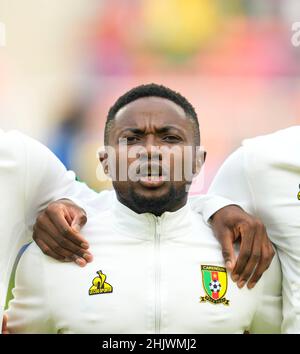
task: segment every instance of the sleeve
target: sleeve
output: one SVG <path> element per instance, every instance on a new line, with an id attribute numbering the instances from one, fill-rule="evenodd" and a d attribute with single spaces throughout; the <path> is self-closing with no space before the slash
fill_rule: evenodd
<path id="1" fill-rule="evenodd" d="M 265 272 L 261 280 L 262 286 L 263 287 L 258 304 L 257 309 L 252 321 L 250 329 L 250 333 L 257 334 L 263 333 L 267 333 L 274 334 L 281 333 L 282 317 L 282 275 L 278 256 L 276 254 L 269 269 Z"/>
<path id="2" fill-rule="evenodd" d="M 219 170 L 212 183 L 208 191 L 207 195 L 190 197 L 189 200 L 193 209 L 194 210 L 202 215 L 204 222 L 208 223 L 211 216 L 219 210 L 229 205 L 237 205 L 249 213 L 256 214 L 250 186 L 247 179 L 244 169 L 244 148 L 241 147 L 228 157 Z"/>
<path id="3" fill-rule="evenodd" d="M 85 193 L 82 197 L 78 194 L 74 197 L 73 195 L 67 199 L 70 199 L 78 205 L 80 205 L 86 212 L 88 216 L 88 217 L 94 213 L 97 212 L 97 213 L 106 211 L 112 204 L 113 201 L 116 197 L 114 190 L 104 190 L 98 193 L 94 192 Z"/>
<path id="4" fill-rule="evenodd" d="M 42 255 L 35 244 L 31 244 L 22 256 L 16 272 L 15 285 L 13 292 L 14 299 L 10 301 L 8 309 L 6 312 L 8 316 L 8 329 L 11 334 L 30 334 L 55 333 L 55 328 L 50 313 L 50 299 L 48 298 L 49 290 L 47 293 L 45 282 L 46 276 L 43 265 Z"/>
<path id="5" fill-rule="evenodd" d="M 232 200 L 215 195 L 209 194 L 205 194 L 207 195 L 197 195 L 189 196 L 189 202 L 193 210 L 198 213 L 202 215 L 203 219 L 204 222 L 208 224 L 211 217 L 214 214 L 219 210 L 227 206 L 232 205 L 240 205 L 237 203 L 232 201 Z"/>
<path id="6" fill-rule="evenodd" d="M 67 171 L 64 166 L 50 150 L 42 144 L 35 140 L 24 136 L 26 153 L 25 156 L 26 161 L 25 182 L 25 215 L 26 223 L 29 227 L 34 224 L 37 214 L 47 206 L 50 202 L 64 198 L 70 199 L 81 206 L 97 197 L 97 193 L 89 188 L 86 184 L 76 181 L 75 174 L 71 171 Z"/>
<path id="7" fill-rule="evenodd" d="M 242 207 L 247 212 L 256 215 L 256 210 L 253 195 L 251 190 L 251 186 L 248 180 L 247 175 L 245 171 L 244 165 L 245 161 L 244 155 L 245 155 L 244 147 L 240 147 L 240 148 L 230 155 L 223 164 L 216 175 L 209 189 L 208 194 L 212 196 L 218 196 L 234 201 L 234 203 Z"/>

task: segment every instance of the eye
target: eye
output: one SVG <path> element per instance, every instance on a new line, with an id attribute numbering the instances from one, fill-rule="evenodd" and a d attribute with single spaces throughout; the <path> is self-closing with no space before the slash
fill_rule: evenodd
<path id="1" fill-rule="evenodd" d="M 163 136 L 163 141 L 165 141 L 169 143 L 177 143 L 182 141 L 183 140 L 179 137 L 174 135 L 168 135 L 164 137 Z"/>
<path id="2" fill-rule="evenodd" d="M 141 140 L 140 139 L 138 136 L 126 136 L 128 137 L 123 137 L 120 139 L 120 143 L 123 144 L 128 145 L 133 144 Z"/>

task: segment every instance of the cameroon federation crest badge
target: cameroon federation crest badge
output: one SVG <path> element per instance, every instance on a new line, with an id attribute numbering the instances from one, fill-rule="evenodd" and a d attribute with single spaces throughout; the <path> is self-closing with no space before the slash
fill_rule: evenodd
<path id="1" fill-rule="evenodd" d="M 226 268 L 217 266 L 209 265 L 201 265 L 202 279 L 203 287 L 206 295 L 200 297 L 200 302 L 209 302 L 213 304 L 220 304 L 229 305 L 229 301 L 225 297 L 227 290 L 227 285 L 228 281 Z"/>
<path id="2" fill-rule="evenodd" d="M 95 295 L 105 293 L 111 293 L 113 292 L 113 288 L 110 284 L 106 282 L 106 276 L 101 270 L 97 272 L 98 276 L 93 279 L 92 284 L 94 284 L 90 287 L 89 291 L 89 295 Z"/>

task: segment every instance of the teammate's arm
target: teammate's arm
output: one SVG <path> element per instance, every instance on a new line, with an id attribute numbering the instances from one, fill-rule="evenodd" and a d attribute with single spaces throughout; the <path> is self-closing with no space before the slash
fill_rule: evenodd
<path id="1" fill-rule="evenodd" d="M 85 225 L 87 218 L 85 210 L 75 204 L 72 200 L 66 199 L 62 199 L 57 201 L 50 203 L 45 210 L 38 215 L 35 225 L 33 227 L 33 239 L 44 253 L 44 254 L 61 261 L 75 261 L 76 264 L 83 267 L 89 262 L 92 261 L 92 256 L 88 250 L 89 246 L 88 242 L 81 236 L 80 229 Z"/>
<path id="2" fill-rule="evenodd" d="M 45 254 L 57 259 L 61 259 L 61 253 L 71 249 L 75 250 L 71 259 L 65 258 L 64 261 L 73 260 L 80 266 L 85 266 L 87 262 L 93 260 L 89 252 L 85 255 L 81 253 L 80 245 L 84 249 L 88 249 L 89 245 L 79 234 L 80 228 L 86 223 L 88 215 L 88 208 L 95 209 L 99 212 L 106 209 L 110 206 L 112 201 L 115 196 L 115 192 L 109 190 L 98 193 L 93 192 L 86 186 L 79 182 L 75 184 L 76 190 L 69 199 L 60 200 L 50 203 L 45 210 L 40 213 L 33 228 L 34 229 L 33 238 Z M 48 246 L 52 241 L 54 238 L 61 247 L 57 248 L 51 248 Z M 68 232 L 68 229 L 64 230 L 63 227 L 66 219 L 72 227 L 72 232 Z M 78 201 L 83 208 L 77 206 L 73 201 Z M 73 230 L 77 232 L 74 236 Z"/>
<path id="3" fill-rule="evenodd" d="M 232 270 L 232 279 L 238 282 L 238 286 L 242 287 L 247 283 L 249 288 L 253 288 L 264 272 L 269 266 L 274 255 L 274 251 L 263 224 L 257 217 L 253 217 L 256 213 L 255 207 L 251 193 L 251 189 L 244 171 L 244 167 L 243 148 L 240 148 L 227 159 L 218 172 L 208 192 L 212 196 L 220 196 L 236 202 L 240 207 L 234 205 L 228 206 L 219 210 L 211 216 L 213 208 L 213 198 L 204 205 L 204 210 L 207 209 L 210 213 L 204 214 L 208 219 L 211 215 L 210 221 L 214 232 L 221 244 L 225 261 L 229 270 Z M 236 261 L 233 246 L 233 242 L 241 242 L 240 252 Z M 240 208 L 241 206 L 247 213 Z"/>
<path id="4" fill-rule="evenodd" d="M 29 227 L 33 227 L 37 217 L 38 213 L 45 209 L 49 203 L 63 198 L 79 200 L 86 198 L 91 198 L 95 193 L 83 184 L 75 181 L 75 176 L 73 172 L 67 172 L 64 166 L 55 156 L 52 152 L 43 145 L 35 140 L 25 136 L 21 135 L 25 143 L 25 189 L 24 198 L 26 223 Z M 84 265 L 93 259 L 88 249 L 88 242 L 80 235 L 79 230 L 82 225 L 86 222 L 86 216 L 84 210 L 68 200 L 63 200 L 52 205 L 47 213 L 47 218 L 40 217 L 43 221 L 43 228 L 34 230 L 34 239 L 43 251 L 52 257 L 63 261 L 74 260 L 80 265 Z"/>

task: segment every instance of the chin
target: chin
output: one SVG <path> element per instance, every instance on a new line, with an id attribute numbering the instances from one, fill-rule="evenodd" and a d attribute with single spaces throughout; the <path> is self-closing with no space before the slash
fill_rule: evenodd
<path id="1" fill-rule="evenodd" d="M 176 197 L 176 192 L 174 186 L 170 185 L 164 185 L 159 188 L 155 189 L 146 189 L 141 186 L 138 188 L 136 187 L 130 191 L 132 201 L 134 202 L 135 208 L 139 210 L 142 213 L 149 212 L 154 214 L 159 215 L 166 210 L 168 210 L 170 206 L 172 206 Z"/>

